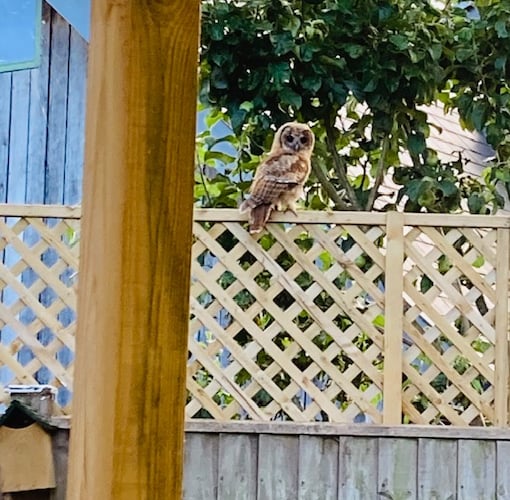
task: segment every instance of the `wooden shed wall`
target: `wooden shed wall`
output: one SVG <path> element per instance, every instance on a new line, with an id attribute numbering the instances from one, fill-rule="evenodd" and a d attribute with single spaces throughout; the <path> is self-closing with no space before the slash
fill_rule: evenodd
<path id="1" fill-rule="evenodd" d="M 58 14 L 43 1 L 43 20 L 41 30 L 42 42 L 41 63 L 38 68 L 4 73 L 0 73 L 0 202 L 19 203 L 36 203 L 73 204 L 81 202 L 81 188 L 83 161 L 86 75 L 88 47 L 84 39 Z"/>

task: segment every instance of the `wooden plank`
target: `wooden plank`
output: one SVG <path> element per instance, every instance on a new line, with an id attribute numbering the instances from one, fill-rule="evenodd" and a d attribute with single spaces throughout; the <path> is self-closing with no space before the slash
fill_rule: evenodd
<path id="1" fill-rule="evenodd" d="M 9 153 L 10 144 L 9 139 L 11 115 L 11 102 L 12 80 L 12 73 L 8 72 L 9 73 L 0 73 L 0 159 L 0 201 L 6 202 L 7 188 L 7 180 Z"/>
<path id="2" fill-rule="evenodd" d="M 403 325 L 403 277 L 404 243 L 403 224 L 404 218 L 402 213 L 392 211 L 387 213 L 387 246 L 385 272 L 385 303 L 384 349 L 383 408 L 383 424 L 400 424 L 402 420 L 402 402 L 401 398 L 402 386 L 402 347 Z"/>
<path id="3" fill-rule="evenodd" d="M 185 500 L 200 500 L 209 499 L 213 500 L 217 498 L 218 488 L 218 455 L 219 437 L 216 435 L 206 435 L 197 434 L 186 436 L 183 498 Z"/>
<path id="4" fill-rule="evenodd" d="M 69 42 L 69 35 L 70 25 L 56 11 L 52 11 L 51 22 L 51 33 L 49 85 L 48 130 L 47 129 L 46 169 L 44 199 L 44 203 L 63 203 L 64 171 L 65 159 L 66 127 L 68 88 Z"/>
<path id="5" fill-rule="evenodd" d="M 218 478 L 218 499 L 239 500 L 255 500 L 257 493 L 257 470 L 258 438 L 253 435 L 242 435 L 220 434 L 219 439 Z M 201 498 L 213 498 L 210 496 Z M 263 449 L 260 453 L 264 453 Z"/>
<path id="6" fill-rule="evenodd" d="M 508 472 L 510 468 L 510 443 L 503 441 L 496 441 L 496 488 L 497 498 L 500 499 L 505 500 L 510 498 L 510 475 Z"/>
<path id="7" fill-rule="evenodd" d="M 27 204 L 8 204 L 0 203 L 0 217 L 24 217 L 47 218 L 81 219 L 81 206 L 49 205 Z"/>
<path id="8" fill-rule="evenodd" d="M 81 202 L 85 132 L 85 102 L 87 73 L 88 45 L 75 29 L 71 28 L 70 39 L 68 97 L 64 179 L 64 193 L 63 202 L 69 205 Z"/>
<path id="9" fill-rule="evenodd" d="M 354 437 L 346 436 L 339 439 L 339 482 L 338 499 L 361 500 L 377 498 L 378 443 L 377 439 L 362 437 Z"/>
<path id="10" fill-rule="evenodd" d="M 48 127 L 48 95 L 49 75 L 51 8 L 47 3 L 43 2 L 42 11 L 41 34 L 41 57 L 39 66 L 30 71 L 30 102 L 27 168 L 26 195 L 24 202 L 31 203 L 44 203 L 44 184 L 46 161 L 46 143 Z"/>
<path id="11" fill-rule="evenodd" d="M 379 214 L 371 212 L 356 212 L 310 211 L 298 211 L 297 217 L 289 212 L 273 212 L 271 215 L 271 222 L 308 223 L 348 224 L 366 224 L 371 225 L 375 224 L 379 225 L 385 223 L 385 214 Z M 241 213 L 236 209 L 195 209 L 194 214 L 195 221 L 243 222 L 247 221 L 246 215 Z"/>
<path id="12" fill-rule="evenodd" d="M 418 440 L 418 500 L 443 499 L 454 499 L 457 491 L 457 442 L 453 440 L 443 440 L 424 438 Z"/>
<path id="13" fill-rule="evenodd" d="M 93 1 L 87 104 L 86 150 L 81 248 L 79 310 L 75 370 L 74 419 L 70 455 L 68 500 L 99 499 L 179 500 L 182 495 L 182 484 L 186 362 L 189 319 L 190 260 L 191 256 L 196 113 L 199 1 L 181 0 L 141 3 L 136 0 Z"/>
<path id="14" fill-rule="evenodd" d="M 299 438 L 295 436 L 276 436 L 260 435 L 259 440 L 258 483 L 257 500 L 296 500 L 298 497 L 298 474 L 299 452 Z"/>
<path id="15" fill-rule="evenodd" d="M 506 429 L 491 427 L 469 427 L 418 425 L 405 425 L 393 426 L 366 424 L 333 424 L 325 422 L 317 423 L 313 422 L 307 423 L 283 422 L 257 422 L 235 421 L 223 422 L 207 421 L 198 419 L 186 421 L 186 432 L 238 433 L 274 434 L 291 435 L 319 435 L 385 437 L 419 438 L 450 439 L 463 439 L 480 440 L 495 439 L 503 441 L 510 441 L 510 429 Z"/>
<path id="16" fill-rule="evenodd" d="M 458 500 L 493 500 L 496 496 L 496 444 L 492 441 L 475 441 L 467 439 L 458 442 L 458 488 L 457 490 Z"/>
<path id="17" fill-rule="evenodd" d="M 30 80 L 30 70 L 18 71 L 12 74 L 11 117 L 9 141 L 9 154 L 7 184 L 7 201 L 15 203 L 24 203 L 26 190 L 28 137 L 29 108 Z"/>
<path id="18" fill-rule="evenodd" d="M 309 223 L 342 224 L 369 225 L 384 225 L 386 221 L 386 213 L 367 212 L 333 211 L 328 212 L 322 211 L 310 211 L 298 211 L 297 217 L 289 212 L 284 213 L 274 212 L 271 216 L 270 222 Z M 450 227 L 510 228 L 510 216 L 491 216 L 464 214 L 417 214 L 405 213 L 404 218 L 404 225 L 412 225 Z M 246 215 L 241 214 L 235 209 L 195 209 L 195 221 L 215 221 L 246 222 Z"/>
<path id="19" fill-rule="evenodd" d="M 299 464 L 298 468 L 299 478 L 298 500 L 336 500 L 337 498 L 339 472 L 338 471 L 338 439 L 333 437 L 299 436 Z"/>
<path id="20" fill-rule="evenodd" d="M 24 203 L 26 194 L 28 136 L 29 108 L 30 80 L 30 70 L 23 70 L 12 73 L 11 106 L 9 138 L 9 153 L 6 180 L 6 200 L 15 203 Z M 8 247 L 2 252 L 2 260 L 8 268 L 19 260 L 19 255 L 12 248 Z M 4 289 L 2 293 L 2 301 L 10 303 L 17 299 L 10 289 Z M 15 340 L 15 336 L 6 329 L 2 333 L 2 341 L 9 343 Z"/>
<path id="21" fill-rule="evenodd" d="M 7 183 L 10 142 L 9 141 L 11 114 L 12 73 L 0 73 L 0 167 L 0 201 L 6 201 L 7 191 Z M 0 330 L 0 342 L 4 343 L 1 355 L 9 352 L 5 345 L 11 343 L 12 338 L 10 334 Z M 0 371 L 0 383 L 3 387 L 11 382 L 11 373 L 7 368 Z M 4 252 L 0 252 L 0 261 L 4 261 Z"/>
<path id="22" fill-rule="evenodd" d="M 506 216 L 494 216 L 492 220 L 483 215 L 461 214 L 424 214 L 404 213 L 404 224 L 407 225 L 443 227 L 494 228 L 510 228 L 510 217 Z"/>
<path id="23" fill-rule="evenodd" d="M 509 325 L 508 316 L 509 312 L 508 307 L 508 300 L 502 298 L 509 295 L 508 285 L 509 281 L 510 232 L 505 229 L 498 229 L 497 240 L 498 245 L 496 277 L 496 294 L 498 298 L 495 303 L 496 312 L 495 321 L 496 340 L 495 345 L 494 403 L 495 425 L 503 427 L 508 425 L 509 379 L 509 344 L 508 335 Z"/>
<path id="24" fill-rule="evenodd" d="M 54 491 L 51 492 L 50 500 L 66 500 L 67 478 L 68 459 L 69 447 L 69 430 L 61 428 L 52 433 L 52 451 L 55 470 L 56 487 Z"/>
<path id="25" fill-rule="evenodd" d="M 9 492 L 17 492 L 30 490 L 55 488 L 55 472 L 52 458 L 51 439 L 50 435 L 46 432 L 35 422 L 23 428 L 11 428 L 4 426 L 0 427 L 0 466 L 1 482 L 0 491 Z"/>
<path id="26" fill-rule="evenodd" d="M 381 498 L 404 499 L 417 497 L 417 441 L 412 439 L 388 438 L 378 439 L 378 493 Z"/>

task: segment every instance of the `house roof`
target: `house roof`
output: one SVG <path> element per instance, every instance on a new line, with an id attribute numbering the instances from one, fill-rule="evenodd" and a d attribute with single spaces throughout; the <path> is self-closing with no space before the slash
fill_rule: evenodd
<path id="1" fill-rule="evenodd" d="M 4 426 L 12 428 L 23 428 L 35 423 L 37 423 L 47 431 L 51 431 L 57 429 L 57 427 L 51 424 L 45 419 L 24 404 L 17 400 L 13 400 L 3 415 L 0 416 L 0 426 Z"/>

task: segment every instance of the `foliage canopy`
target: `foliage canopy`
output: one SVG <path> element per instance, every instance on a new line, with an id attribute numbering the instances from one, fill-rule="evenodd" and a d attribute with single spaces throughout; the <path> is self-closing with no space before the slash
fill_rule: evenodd
<path id="1" fill-rule="evenodd" d="M 466 206 L 472 213 L 487 213 L 502 205 L 503 199 L 496 189 L 498 183 L 509 189 L 510 123 L 510 88 L 506 80 L 510 47 L 510 1 L 480 1 L 478 17 L 449 4 L 440 9 L 423 0 L 207 0 L 203 2 L 200 78 L 200 101 L 207 113 L 206 123 L 210 127 L 198 137 L 197 201 L 208 206 L 236 206 L 263 151 L 269 148 L 273 130 L 283 122 L 294 119 L 311 123 L 317 138 L 312 174 L 305 204 L 313 210 L 333 206 L 337 209 L 371 210 L 378 199 L 378 208 L 385 210 L 402 201 L 408 211 L 454 212 Z M 425 107 L 441 100 L 446 110 L 457 109 L 464 127 L 483 132 L 496 152 L 496 159 L 481 179 L 463 175 L 465 160 L 460 153 L 457 161 L 444 163 L 427 143 L 430 127 Z M 384 201 L 378 190 L 385 175 L 391 175 L 394 183 L 402 186 L 396 198 Z M 216 138 L 209 128 L 224 120 L 232 129 Z"/>

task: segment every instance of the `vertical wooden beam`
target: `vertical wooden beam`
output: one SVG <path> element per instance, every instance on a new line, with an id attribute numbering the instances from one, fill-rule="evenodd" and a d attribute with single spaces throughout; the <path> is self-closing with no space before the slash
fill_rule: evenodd
<path id="1" fill-rule="evenodd" d="M 495 406 L 494 425 L 504 427 L 508 425 L 508 404 L 509 392 L 508 388 L 509 380 L 509 353 L 508 330 L 509 323 L 508 292 L 509 276 L 510 234 L 509 229 L 505 228 L 497 228 L 497 235 L 496 289 L 495 320 L 495 364 L 494 387 Z"/>
<path id="2" fill-rule="evenodd" d="M 189 277 L 192 217 L 192 199 L 198 51 L 199 0 L 174 0 L 167 2 L 144 0 L 93 0 L 92 5 L 92 27 L 89 65 L 81 259 L 78 314 L 77 351 L 68 498 L 72 500 L 95 499 L 180 499 L 182 482 L 185 373 L 189 311 Z"/>
<path id="3" fill-rule="evenodd" d="M 396 425 L 401 423 L 402 403 L 402 364 L 403 308 L 403 271 L 404 249 L 404 236 L 403 232 L 404 214 L 390 210 L 387 214 L 387 248 L 385 270 L 385 316 L 384 349 L 383 395 L 384 399 L 383 423 L 389 425 Z"/>

